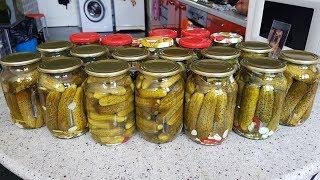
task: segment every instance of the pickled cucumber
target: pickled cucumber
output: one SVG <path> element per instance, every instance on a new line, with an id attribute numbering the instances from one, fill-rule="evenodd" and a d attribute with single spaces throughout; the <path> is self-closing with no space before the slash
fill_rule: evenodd
<path id="1" fill-rule="evenodd" d="M 69 106 L 73 101 L 74 97 L 77 90 L 77 89 L 76 85 L 73 85 L 69 87 L 62 93 L 60 101 L 58 107 L 58 112 L 59 110 L 58 117 L 58 124 L 59 130 L 66 131 L 70 128 L 71 124 L 74 119 L 74 116 L 73 118 L 70 108 L 69 110 Z"/>
<path id="2" fill-rule="evenodd" d="M 136 105 L 140 107 L 151 108 L 157 108 L 160 104 L 160 100 L 156 99 L 140 98 L 142 97 L 136 96 L 135 97 L 135 101 Z"/>
<path id="3" fill-rule="evenodd" d="M 179 122 L 182 122 L 183 120 L 183 105 L 181 106 L 180 107 L 171 118 L 166 121 L 166 123 L 167 125 L 171 126 Z"/>
<path id="4" fill-rule="evenodd" d="M 228 131 L 231 132 L 233 127 L 234 119 L 235 110 L 236 106 L 237 95 L 238 87 L 237 83 L 232 83 L 232 88 L 230 92 L 229 92 L 227 96 L 228 96 L 228 104 L 226 114 L 226 127 L 228 127 Z"/>
<path id="5" fill-rule="evenodd" d="M 183 100 L 181 99 L 180 101 L 176 101 L 175 105 L 170 108 L 169 110 L 163 111 L 158 114 L 157 119 L 161 121 L 162 122 L 166 122 L 172 118 L 172 115 L 173 117 L 175 113 L 182 107 L 183 107 Z"/>
<path id="6" fill-rule="evenodd" d="M 148 89 L 138 89 L 138 95 L 143 98 L 162 98 L 166 96 L 167 95 L 167 91 L 163 89 L 150 90 Z"/>
<path id="7" fill-rule="evenodd" d="M 269 123 L 271 119 L 273 114 L 274 100 L 274 90 L 273 86 L 267 85 L 265 85 L 261 87 L 259 97 L 258 103 L 255 116 L 259 118 L 261 122 L 267 124 Z M 278 103 L 277 101 L 276 103 Z"/>
<path id="8" fill-rule="evenodd" d="M 106 114 L 111 115 L 125 110 L 132 104 L 134 99 L 133 94 L 129 99 L 123 102 L 116 104 L 108 106 L 98 106 L 97 109 L 100 114 Z"/>
<path id="9" fill-rule="evenodd" d="M 46 103 L 45 108 L 46 106 L 46 111 L 47 117 L 46 124 L 49 130 L 57 130 L 58 128 L 58 105 L 60 101 L 61 93 L 56 91 L 53 91 L 49 92 L 46 99 Z"/>
<path id="10" fill-rule="evenodd" d="M 287 67 L 286 72 L 289 72 L 295 80 L 304 82 L 309 84 L 310 83 L 314 83 L 314 82 L 317 78 L 317 72 L 312 70 L 312 68 L 306 66 L 304 67 L 299 66 L 295 65 L 287 64 Z"/>
<path id="11" fill-rule="evenodd" d="M 93 120 L 97 121 L 110 122 L 123 122 L 128 118 L 126 117 L 114 115 L 111 115 L 99 114 L 91 112 L 91 114 L 89 111 L 88 117 Z"/>
<path id="12" fill-rule="evenodd" d="M 113 95 L 111 95 L 104 97 L 100 99 L 99 100 L 99 104 L 102 106 L 108 106 L 120 103 L 125 101 L 129 99 L 132 95 L 129 93 L 126 94 L 121 96 Z"/>
<path id="13" fill-rule="evenodd" d="M 272 113 L 272 117 L 268 124 L 267 123 L 267 128 L 271 131 L 275 132 L 277 129 L 278 128 L 281 115 L 284 101 L 285 99 L 285 92 L 281 91 L 275 91 L 274 94 L 274 100 Z"/>
<path id="14" fill-rule="evenodd" d="M 12 92 L 17 93 L 23 90 L 25 90 L 36 84 L 38 80 L 39 76 L 39 72 L 37 70 L 21 75 L 15 76 L 15 77 L 11 79 L 7 82 L 9 86 L 9 91 Z"/>
<path id="15" fill-rule="evenodd" d="M 150 76 L 144 76 L 144 78 L 141 83 L 141 88 L 143 89 L 147 89 L 154 83 L 158 82 L 159 81 L 155 78 Z"/>
<path id="16" fill-rule="evenodd" d="M 184 92 L 182 89 L 181 91 L 175 92 L 172 91 L 166 96 L 162 99 L 161 98 L 159 109 L 159 111 L 164 111 L 169 109 L 175 106 L 177 105 L 175 104 L 182 102 L 183 104 Z"/>
<path id="17" fill-rule="evenodd" d="M 23 119 L 21 114 L 19 108 L 16 97 L 15 96 L 15 95 L 9 92 L 4 92 L 4 95 L 8 106 L 10 111 L 10 114 L 14 123 L 17 121 L 22 121 Z"/>
<path id="18" fill-rule="evenodd" d="M 197 92 L 193 94 L 188 105 L 187 106 L 187 111 L 185 119 L 185 126 L 187 130 L 191 132 L 193 130 L 195 130 L 198 117 L 202 104 L 204 98 L 204 94 Z"/>
<path id="19" fill-rule="evenodd" d="M 191 75 L 188 79 L 186 86 L 186 92 L 190 94 L 193 94 L 195 90 L 196 86 L 194 82 L 193 83 L 193 79 Z"/>
<path id="20" fill-rule="evenodd" d="M 93 136 L 91 137 L 100 143 L 103 144 L 121 144 L 125 139 L 126 138 L 122 136 L 106 137 L 108 136 L 104 137 L 100 137 L 92 134 L 91 136 Z"/>
<path id="21" fill-rule="evenodd" d="M 88 124 L 90 131 L 92 130 L 103 129 L 108 130 L 106 129 L 111 129 L 115 127 L 114 122 L 105 122 L 101 121 L 93 120 L 89 118 L 88 119 Z"/>
<path id="22" fill-rule="evenodd" d="M 214 129 L 222 138 L 224 133 L 228 128 L 227 124 L 225 123 L 226 121 L 226 117 L 228 101 L 227 93 L 222 91 L 216 91 L 217 100 L 216 105 L 214 120 L 215 120 L 214 125 Z"/>
<path id="23" fill-rule="evenodd" d="M 72 111 L 72 115 L 74 122 L 74 126 L 77 127 L 77 130 L 81 130 L 87 127 L 87 122 L 86 115 L 84 111 L 83 100 L 84 96 L 83 87 L 79 86 L 81 87 L 78 87 L 74 96 L 73 100 L 72 105 L 74 105 L 74 109 Z M 69 108 L 70 110 L 70 107 Z"/>
<path id="24" fill-rule="evenodd" d="M 157 133 L 163 129 L 163 125 L 151 120 L 148 120 L 138 116 L 136 117 L 136 121 L 138 129 L 144 133 L 148 133 L 153 134 Z"/>
<path id="25" fill-rule="evenodd" d="M 160 83 L 160 87 L 162 87 L 164 89 L 171 87 L 173 85 L 182 78 L 180 74 L 179 74 L 172 76 L 173 77 L 162 79 L 164 80 Z"/>
<path id="26" fill-rule="evenodd" d="M 49 91 L 54 91 L 63 92 L 65 91 L 65 87 L 61 82 L 56 79 L 55 79 L 49 75 L 43 74 L 41 74 L 39 78 L 38 85 L 39 83 L 39 86 L 44 88 L 48 90 Z"/>
<path id="27" fill-rule="evenodd" d="M 124 129 L 120 127 L 114 127 L 116 128 L 109 129 L 105 130 L 107 129 L 99 129 L 93 130 L 95 129 L 90 130 L 90 133 L 101 138 L 102 137 L 110 137 L 119 136 L 123 135 L 124 131 Z"/>

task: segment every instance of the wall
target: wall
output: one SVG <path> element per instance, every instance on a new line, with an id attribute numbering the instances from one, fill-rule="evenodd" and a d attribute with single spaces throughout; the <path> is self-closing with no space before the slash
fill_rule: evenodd
<path id="1" fill-rule="evenodd" d="M 18 9 L 24 14 L 31 13 L 35 13 L 39 12 L 37 0 L 16 0 L 16 4 Z"/>

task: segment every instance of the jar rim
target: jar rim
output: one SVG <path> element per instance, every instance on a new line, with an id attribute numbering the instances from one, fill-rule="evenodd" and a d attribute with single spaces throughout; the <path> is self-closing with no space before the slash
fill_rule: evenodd
<path id="1" fill-rule="evenodd" d="M 75 47 L 70 50 L 70 54 L 73 56 L 82 58 L 93 57 L 98 57 L 103 55 L 107 53 L 108 53 L 108 51 L 107 47 L 99 45 L 82 45 L 84 46 L 79 46 Z"/>
<path id="2" fill-rule="evenodd" d="M 192 51 L 188 49 L 177 47 L 170 47 L 172 48 L 167 48 L 160 51 L 159 53 L 159 57 L 166 60 L 170 60 L 179 62 L 184 61 L 186 61 L 192 59 L 194 55 Z"/>
<path id="3" fill-rule="evenodd" d="M 37 48 L 38 51 L 43 52 L 60 52 L 71 49 L 73 46 L 73 44 L 71 42 L 67 41 L 52 41 L 44 43 L 38 45 Z"/>
<path id="4" fill-rule="evenodd" d="M 88 75 L 98 77 L 111 77 L 118 76 L 124 74 L 128 72 L 130 68 L 128 63 L 126 61 L 117 59 L 109 59 L 105 60 L 101 60 L 93 62 L 88 63 L 85 67 L 85 71 Z"/>
<path id="5" fill-rule="evenodd" d="M 6 56 L 0 60 L 0 64 L 4 66 L 22 66 L 32 64 L 37 62 L 41 60 L 41 56 L 40 53 L 33 53 L 27 52 L 23 52 L 21 53 L 13 53 L 9 55 Z"/>
<path id="6" fill-rule="evenodd" d="M 318 64 L 320 59 L 319 60 L 319 56 L 313 53 L 305 51 L 299 50 L 284 50 L 280 52 L 279 59 L 282 60 L 295 64 L 306 65 L 311 65 Z"/>
<path id="7" fill-rule="evenodd" d="M 265 57 L 261 57 L 257 58 L 246 58 L 244 59 L 240 62 L 241 66 L 242 66 L 252 71 L 256 72 L 273 74 L 276 73 L 281 73 L 285 71 L 286 69 L 286 64 L 279 60 Z"/>
<path id="8" fill-rule="evenodd" d="M 70 72 L 81 67 L 83 65 L 83 61 L 81 59 L 73 57 L 60 57 L 52 59 L 43 62 L 39 65 L 38 69 L 40 72 L 52 74 L 61 73 Z"/>
<path id="9" fill-rule="evenodd" d="M 258 53 L 268 53 L 272 51 L 272 48 L 268 43 L 256 41 L 245 41 L 237 44 L 236 47 L 237 48 L 245 52 Z"/>
<path id="10" fill-rule="evenodd" d="M 168 60 L 164 60 L 160 59 L 162 60 L 156 60 L 148 61 L 141 63 L 139 69 L 140 73 L 152 76 L 159 77 L 166 77 L 175 75 L 181 72 L 182 71 L 182 67 L 176 62 Z"/>
<path id="11" fill-rule="evenodd" d="M 240 50 L 233 48 L 229 47 L 216 46 L 208 48 L 207 49 L 203 49 L 201 52 L 205 57 L 215 59 L 228 60 L 236 58 L 238 58 L 241 54 Z"/>
<path id="12" fill-rule="evenodd" d="M 132 47 L 121 47 L 123 48 L 119 48 L 115 49 L 113 53 L 112 54 L 113 58 L 128 61 L 137 61 L 145 59 L 150 55 L 150 52 L 147 50 L 142 48 Z"/>
<path id="13" fill-rule="evenodd" d="M 227 62 L 221 60 L 213 59 L 202 59 L 204 60 L 197 61 L 192 63 L 190 67 L 191 71 L 199 75 L 205 76 L 208 77 L 218 77 L 218 78 L 231 76 L 232 75 L 236 72 L 235 66 L 234 66 Z"/>

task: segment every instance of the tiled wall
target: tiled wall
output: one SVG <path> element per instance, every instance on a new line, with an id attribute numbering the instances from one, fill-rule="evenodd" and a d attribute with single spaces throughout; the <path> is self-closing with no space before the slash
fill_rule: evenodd
<path id="1" fill-rule="evenodd" d="M 35 13 L 39 12 L 38 7 L 38 5 L 37 0 L 16 0 L 17 5 L 18 9 L 20 9 L 24 14 L 31 13 Z"/>

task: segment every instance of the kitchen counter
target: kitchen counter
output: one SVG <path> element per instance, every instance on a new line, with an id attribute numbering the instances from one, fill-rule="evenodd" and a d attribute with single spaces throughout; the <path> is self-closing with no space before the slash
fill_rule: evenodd
<path id="1" fill-rule="evenodd" d="M 320 97 L 317 96 L 314 109 L 310 119 L 302 126 L 295 128 L 283 127 L 270 139 L 258 141 L 250 140 L 231 133 L 228 140 L 220 146 L 202 146 L 191 141 L 185 135 L 181 135 L 173 142 L 161 145 L 152 144 L 142 139 L 137 135 L 124 145 L 112 146 L 104 146 L 93 142 L 87 134 L 75 139 L 65 140 L 54 138 L 45 127 L 37 130 L 23 130 L 13 125 L 9 120 L 9 115 L 2 92 L 0 92 L 0 138 L 0 163 L 19 176 L 25 179 L 149 179 L 249 179 L 307 179 L 320 171 L 320 138 L 318 138 L 320 131 L 319 121 Z"/>
<path id="2" fill-rule="evenodd" d="M 244 27 L 246 27 L 247 23 L 247 21 L 246 16 L 244 16 L 236 12 L 231 10 L 227 11 L 220 11 L 209 7 L 198 3 L 194 1 L 190 0 L 179 0 L 179 2 L 183 3 L 190 6 L 194 7 L 208 13 L 216 16 L 234 23 Z"/>

